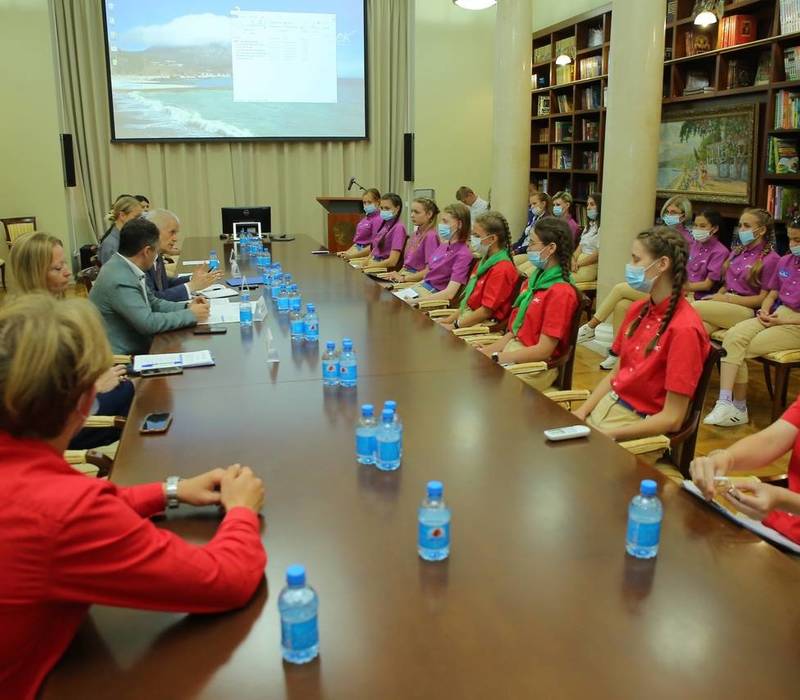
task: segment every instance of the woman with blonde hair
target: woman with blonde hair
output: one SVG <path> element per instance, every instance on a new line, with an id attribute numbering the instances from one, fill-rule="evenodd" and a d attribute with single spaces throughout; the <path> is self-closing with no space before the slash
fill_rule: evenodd
<path id="1" fill-rule="evenodd" d="M 44 292 L 62 299 L 71 277 L 62 242 L 57 237 L 41 232 L 30 232 L 19 237 L 12 248 L 9 263 L 12 276 L 20 293 Z M 110 368 L 99 377 L 95 386 L 97 397 L 93 413 L 97 415 L 116 416 L 127 416 L 134 396 L 133 384 L 125 379 L 126 371 L 125 366 L 119 365 Z M 101 429 L 93 428 L 80 431 L 69 446 L 73 449 L 87 449 L 109 444 L 119 440 L 121 430 L 114 428 Z"/>
<path id="2" fill-rule="evenodd" d="M 118 198 L 107 215 L 107 219 L 111 225 L 100 241 L 98 254 L 101 265 L 105 263 L 118 251 L 120 232 L 125 223 L 142 215 L 144 211 L 142 203 L 132 196 L 125 195 Z"/>
<path id="3" fill-rule="evenodd" d="M 681 195 L 675 195 L 667 200 L 662 207 L 660 214 L 662 221 L 666 225 L 676 229 L 681 235 L 690 247 L 694 239 L 687 224 L 692 221 L 693 210 L 691 201 L 685 196 Z"/>
<path id="4" fill-rule="evenodd" d="M 0 521 L 3 537 L 0 558 L 3 633 L 0 637 L 0 686 L 4 698 L 32 700 L 84 621 L 91 604 L 191 613 L 213 613 L 243 607 L 263 581 L 266 558 L 260 535 L 259 511 L 264 501 L 264 485 L 249 467 L 236 464 L 187 478 L 169 477 L 163 482 L 121 487 L 107 480 L 88 478 L 68 465 L 62 455 L 75 431 L 80 429 L 94 400 L 94 385 L 113 360 L 98 311 L 84 298 L 58 301 L 43 294 L 29 294 L 10 299 L 0 307 L 0 491 L 3 504 Z M 192 544 L 153 523 L 150 518 L 180 504 L 224 507 L 225 513 L 212 540 L 204 545 Z"/>

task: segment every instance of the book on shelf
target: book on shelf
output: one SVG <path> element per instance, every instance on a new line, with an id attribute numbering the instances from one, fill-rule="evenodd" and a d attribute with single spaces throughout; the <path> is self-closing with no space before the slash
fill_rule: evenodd
<path id="1" fill-rule="evenodd" d="M 758 60 L 755 78 L 753 83 L 755 86 L 766 85 L 770 84 L 771 66 L 771 53 L 768 49 L 760 53 Z"/>
<path id="2" fill-rule="evenodd" d="M 775 220 L 787 221 L 794 218 L 800 214 L 800 187 L 792 187 L 769 185 L 767 192 L 767 209 Z"/>
<path id="3" fill-rule="evenodd" d="M 746 59 L 731 59 L 728 63 L 727 76 L 727 80 L 726 84 L 728 89 L 753 86 L 755 82 L 756 69 L 752 62 Z"/>
<path id="4" fill-rule="evenodd" d="M 686 95 L 699 94 L 711 88 L 709 74 L 703 71 L 687 71 L 683 94 Z"/>
<path id="5" fill-rule="evenodd" d="M 536 64 L 542 63 L 550 61 L 552 56 L 551 51 L 551 46 L 548 42 L 548 44 L 538 47 L 534 48 L 534 53 L 533 62 Z"/>
<path id="6" fill-rule="evenodd" d="M 800 47 L 790 47 L 785 49 L 784 50 L 784 59 L 785 79 L 792 81 L 800 79 Z"/>
<path id="7" fill-rule="evenodd" d="M 535 139 L 537 143 L 544 144 L 548 143 L 549 139 L 548 127 L 541 127 L 535 130 Z"/>
<path id="8" fill-rule="evenodd" d="M 667 4 L 666 19 L 666 23 L 670 23 L 674 22 L 676 18 L 677 6 L 677 0 L 668 0 Z"/>
<path id="9" fill-rule="evenodd" d="M 546 116 L 550 115 L 551 108 L 550 103 L 550 99 L 549 95 L 539 95 L 537 105 L 537 116 Z"/>
<path id="10" fill-rule="evenodd" d="M 568 142 L 573 140 L 573 126 L 571 122 L 565 121 L 556 121 L 554 127 L 555 141 L 560 142 Z"/>
<path id="11" fill-rule="evenodd" d="M 593 48 L 601 46 L 603 43 L 603 38 L 604 38 L 602 26 L 589 28 L 587 38 L 587 48 Z"/>
<path id="12" fill-rule="evenodd" d="M 757 17 L 750 15 L 736 14 L 723 17 L 719 23 L 717 42 L 718 48 L 726 48 L 748 43 L 757 40 Z"/>
<path id="13" fill-rule="evenodd" d="M 785 34 L 794 33 L 800 31 L 800 2 L 797 0 L 780 0 L 780 28 L 781 34 Z"/>
<path id="14" fill-rule="evenodd" d="M 603 97 L 602 104 L 603 108 L 607 108 L 608 106 L 608 99 L 607 101 L 608 93 L 608 87 L 607 85 L 603 87 Z"/>
<path id="15" fill-rule="evenodd" d="M 573 35 L 555 42 L 555 56 L 557 57 L 563 54 L 567 55 L 574 60 L 576 55 L 576 37 Z"/>
<path id="16" fill-rule="evenodd" d="M 575 188 L 574 195 L 575 199 L 580 199 L 585 200 L 597 191 L 597 181 L 580 179 L 575 184 Z"/>
<path id="17" fill-rule="evenodd" d="M 585 141 L 593 141 L 598 140 L 599 134 L 599 123 L 596 121 L 588 119 L 581 119 L 581 139 Z"/>
<path id="18" fill-rule="evenodd" d="M 546 176 L 540 176 L 534 175 L 530 181 L 536 188 L 540 192 L 548 192 L 548 180 Z"/>
<path id="19" fill-rule="evenodd" d="M 595 56 L 586 58 L 580 60 L 579 67 L 580 79 L 585 79 L 598 77 L 602 75 L 602 56 Z"/>
<path id="20" fill-rule="evenodd" d="M 591 85 L 580 90 L 581 105 L 581 109 L 586 110 L 590 110 L 599 109 L 601 106 L 601 93 L 599 85 Z"/>
<path id="21" fill-rule="evenodd" d="M 544 69 L 535 71 L 532 75 L 532 89 L 538 89 L 548 87 L 549 75 L 549 69 Z"/>
<path id="22" fill-rule="evenodd" d="M 571 113 L 573 109 L 571 97 L 567 94 L 558 94 L 557 97 L 557 101 L 558 113 Z"/>
<path id="23" fill-rule="evenodd" d="M 551 166 L 553 169 L 564 170 L 568 170 L 572 168 L 572 162 L 571 147 L 554 147 L 552 150 L 552 161 Z"/>
<path id="24" fill-rule="evenodd" d="M 775 96 L 775 108 L 774 129 L 791 129 L 800 128 L 800 92 L 795 92 L 787 90 L 779 90 Z"/>
<path id="25" fill-rule="evenodd" d="M 574 71 L 575 65 L 574 62 L 567 65 L 556 66 L 556 85 L 560 85 L 572 82 L 574 78 Z"/>
<path id="26" fill-rule="evenodd" d="M 771 174 L 797 174 L 800 170 L 800 158 L 798 155 L 798 143 L 797 139 L 789 139 L 771 136 L 768 143 L 768 151 L 767 172 Z"/>
<path id="27" fill-rule="evenodd" d="M 546 152 L 538 154 L 537 165 L 540 168 L 546 169 L 548 167 L 548 163 L 549 159 L 548 154 Z"/>
<path id="28" fill-rule="evenodd" d="M 690 30 L 685 33 L 684 38 L 685 56 L 693 56 L 708 52 L 714 49 L 712 35 L 707 32 Z"/>
<path id="29" fill-rule="evenodd" d="M 587 170 L 592 170 L 596 171 L 598 169 L 599 159 L 599 152 L 587 150 L 583 153 L 582 160 L 582 169 Z"/>

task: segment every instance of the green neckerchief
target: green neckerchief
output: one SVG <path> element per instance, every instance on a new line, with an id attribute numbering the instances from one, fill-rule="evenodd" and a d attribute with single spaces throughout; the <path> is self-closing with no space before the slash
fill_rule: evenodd
<path id="1" fill-rule="evenodd" d="M 527 290 L 523 292 L 518 296 L 513 305 L 514 308 L 519 307 L 519 310 L 514 320 L 512 327 L 512 332 L 516 335 L 523 322 L 528 307 L 536 291 L 544 289 L 548 289 L 558 283 L 566 281 L 572 282 L 572 278 L 570 274 L 569 280 L 564 280 L 561 265 L 556 265 L 543 271 L 539 270 L 535 276 L 529 282 Z"/>
<path id="2" fill-rule="evenodd" d="M 511 260 L 511 259 L 506 249 L 503 249 L 482 261 L 479 265 L 476 274 L 470 277 L 464 292 L 460 306 L 460 312 L 464 313 L 469 298 L 473 292 L 479 278 L 482 276 L 497 263 L 503 260 Z"/>

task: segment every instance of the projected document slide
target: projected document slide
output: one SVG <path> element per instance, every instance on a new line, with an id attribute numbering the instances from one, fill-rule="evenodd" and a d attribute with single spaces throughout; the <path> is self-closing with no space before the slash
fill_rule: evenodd
<path id="1" fill-rule="evenodd" d="M 364 0 L 257 0 L 234 4 L 217 0 L 107 0 L 105 7 L 114 138 L 120 140 L 155 140 L 266 138 L 365 138 L 366 132 Z"/>

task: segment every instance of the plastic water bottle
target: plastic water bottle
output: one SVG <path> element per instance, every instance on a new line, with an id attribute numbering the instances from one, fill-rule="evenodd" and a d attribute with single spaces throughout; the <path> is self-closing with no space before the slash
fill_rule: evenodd
<path id="1" fill-rule="evenodd" d="M 220 265 L 218 256 L 216 250 L 211 250 L 209 256 L 209 269 L 212 271 L 219 269 Z"/>
<path id="2" fill-rule="evenodd" d="M 376 466 L 382 471 L 393 471 L 399 468 L 401 464 L 400 447 L 400 435 L 394 423 L 394 412 L 387 410 L 383 410 L 381 417 L 381 422 L 376 434 L 376 445 L 377 449 L 376 458 Z"/>
<path id="3" fill-rule="evenodd" d="M 262 248 L 260 243 L 258 244 L 257 267 L 263 273 L 268 269 L 271 264 L 271 257 L 270 253 Z"/>
<path id="4" fill-rule="evenodd" d="M 318 610 L 319 603 L 317 594 L 314 589 L 307 585 L 305 567 L 298 565 L 293 565 L 287 568 L 286 579 L 287 586 L 279 594 L 278 604 L 281 620 L 281 642 L 283 658 L 288 662 L 296 664 L 308 663 L 319 655 Z"/>
<path id="5" fill-rule="evenodd" d="M 368 465 L 375 464 L 377 447 L 376 440 L 377 424 L 374 415 L 374 406 L 371 404 L 364 404 L 361 408 L 361 416 L 355 428 L 356 458 L 358 463 Z"/>
<path id="6" fill-rule="evenodd" d="M 302 299 L 297 284 L 292 284 L 288 286 L 289 306 L 289 311 L 302 311 Z"/>
<path id="7" fill-rule="evenodd" d="M 403 452 L 403 425 L 397 412 L 397 402 L 393 400 L 387 400 L 384 404 L 383 410 L 391 410 L 394 414 L 394 420 L 396 429 L 398 430 L 400 442 L 400 453 L 401 459 Z"/>
<path id="8" fill-rule="evenodd" d="M 287 285 L 282 283 L 279 288 L 279 292 L 277 296 L 277 307 L 279 313 L 288 313 L 289 309 L 289 294 L 288 290 Z"/>
<path id="9" fill-rule="evenodd" d="M 345 338 L 342 343 L 342 352 L 339 359 L 340 380 L 339 383 L 342 387 L 351 388 L 357 385 L 358 372 L 356 352 L 353 349 L 353 344 L 351 339 Z"/>
<path id="10" fill-rule="evenodd" d="M 277 300 L 280 291 L 280 287 L 283 282 L 282 275 L 282 267 L 280 263 L 276 263 L 273 265 L 272 276 L 272 280 L 271 295 L 274 300 Z"/>
<path id="11" fill-rule="evenodd" d="M 314 304 L 309 302 L 307 305 L 307 311 L 305 317 L 305 341 L 311 343 L 317 343 L 319 340 L 319 321 Z"/>
<path id="12" fill-rule="evenodd" d="M 301 306 L 292 304 L 289 317 L 290 321 L 290 336 L 293 341 L 300 341 L 304 340 L 305 334 L 305 318 Z"/>
<path id="13" fill-rule="evenodd" d="M 253 325 L 253 311 L 250 299 L 250 294 L 248 289 L 245 287 L 240 291 L 239 311 L 240 325 L 244 327 L 248 327 Z"/>
<path id="14" fill-rule="evenodd" d="M 656 557 L 658 551 L 663 510 L 662 504 L 657 495 L 657 483 L 652 480 L 642 480 L 640 489 L 640 493 L 633 498 L 629 506 L 629 512 L 626 541 L 626 552 L 635 557 L 644 559 Z"/>
<path id="15" fill-rule="evenodd" d="M 439 481 L 428 481 L 427 486 L 427 494 L 418 511 L 418 554 L 425 561 L 440 561 L 445 559 L 449 556 L 450 546 L 450 528 L 451 514 L 443 499 L 443 484 Z"/>
<path id="16" fill-rule="evenodd" d="M 337 386 L 339 383 L 339 376 L 340 372 L 339 363 L 339 355 L 337 351 L 335 342 L 331 341 L 326 341 L 326 350 L 322 357 L 322 370 L 323 386 Z"/>
<path id="17" fill-rule="evenodd" d="M 272 281 L 271 274 L 271 266 L 268 264 L 262 268 L 262 274 L 263 292 L 262 292 L 264 296 L 271 295 L 271 285 Z"/>

